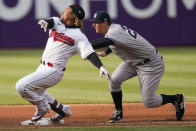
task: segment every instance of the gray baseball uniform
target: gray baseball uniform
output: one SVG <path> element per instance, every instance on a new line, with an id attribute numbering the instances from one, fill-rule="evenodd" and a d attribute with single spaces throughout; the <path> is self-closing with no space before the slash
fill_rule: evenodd
<path id="1" fill-rule="evenodd" d="M 161 105 L 162 103 L 162 99 L 161 95 L 157 95 L 155 94 L 159 84 L 161 78 L 164 72 L 164 63 L 162 57 L 159 53 L 154 46 L 153 46 L 145 39 L 140 35 L 134 31 L 124 26 L 117 24 L 111 24 L 108 31 L 105 35 L 105 38 L 108 38 L 114 42 L 114 44 L 109 46 L 113 53 L 117 55 L 119 58 L 123 60 L 123 61 L 113 73 L 112 76 L 112 81 L 110 81 L 110 85 L 109 86 L 111 90 L 111 92 L 117 92 L 121 91 L 121 84 L 125 81 L 137 75 L 139 79 L 141 90 L 141 94 L 143 102 L 147 107 L 156 107 Z"/>
<path id="2" fill-rule="evenodd" d="M 91 41 L 94 49 L 102 48 L 103 47 L 107 47 L 107 50 L 98 54 L 103 57 L 107 55 L 111 52 L 114 52 L 119 58 L 123 60 L 123 61 L 115 70 L 112 75 L 112 79 L 109 85 L 111 92 L 112 98 L 115 105 L 115 110 L 112 116 L 107 122 L 119 122 L 122 120 L 123 116 L 122 97 L 122 93 L 121 86 L 123 82 L 137 75 L 140 83 L 141 92 L 142 100 L 145 106 L 150 108 L 154 107 L 158 107 L 167 103 L 171 103 L 175 106 L 176 110 L 176 116 L 177 120 L 181 120 L 184 115 L 185 110 L 184 99 L 184 94 L 169 95 L 161 94 L 156 96 L 156 91 L 159 85 L 160 80 L 164 72 L 164 62 L 162 57 L 153 45 L 152 46 L 149 42 L 136 32 L 130 29 L 125 26 L 117 24 L 112 24 L 110 17 L 106 12 L 102 11 L 97 11 L 94 15 L 93 20 L 89 20 L 93 22 L 93 26 L 96 30 L 96 33 L 100 33 L 105 34 L 105 37 L 103 38 Z"/>
<path id="3" fill-rule="evenodd" d="M 111 92 L 119 92 L 121 89 L 121 84 L 125 81 L 137 75 L 140 83 L 141 93 L 142 99 L 144 104 L 148 107 L 156 107 L 161 105 L 162 103 L 162 97 L 159 95 L 155 95 L 157 89 L 161 78 L 164 72 L 164 63 L 162 59 L 162 57 L 154 47 L 145 39 L 140 35 L 134 31 L 124 26 L 117 24 L 112 24 L 109 29 L 105 37 L 112 39 L 115 44 L 116 45 L 111 45 L 109 46 L 112 51 L 119 57 L 123 60 L 123 61 L 113 73 L 112 76 L 112 81 L 110 82 L 110 86 Z M 148 60 L 145 64 L 144 60 Z"/>

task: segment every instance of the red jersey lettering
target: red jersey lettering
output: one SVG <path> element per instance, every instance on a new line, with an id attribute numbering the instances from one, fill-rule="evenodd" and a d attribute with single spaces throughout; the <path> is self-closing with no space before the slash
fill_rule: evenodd
<path id="1" fill-rule="evenodd" d="M 55 32 L 55 30 L 52 30 L 49 36 L 49 37 L 53 37 L 53 38 L 54 41 L 58 41 L 68 45 L 73 46 L 75 42 L 75 40 L 69 37 L 64 35 L 61 33 Z"/>

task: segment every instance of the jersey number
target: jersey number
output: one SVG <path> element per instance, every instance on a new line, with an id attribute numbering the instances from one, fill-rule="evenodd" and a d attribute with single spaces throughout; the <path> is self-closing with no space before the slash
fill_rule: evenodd
<path id="1" fill-rule="evenodd" d="M 127 32 L 134 38 L 136 39 L 137 35 L 137 32 L 134 31 L 130 29 L 125 26 L 122 26 L 121 24 L 121 28 Z"/>

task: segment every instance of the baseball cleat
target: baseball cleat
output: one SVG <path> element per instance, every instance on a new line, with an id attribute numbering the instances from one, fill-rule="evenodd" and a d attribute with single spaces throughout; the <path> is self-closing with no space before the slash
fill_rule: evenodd
<path id="1" fill-rule="evenodd" d="M 40 120 L 48 111 L 40 109 L 37 109 L 36 107 L 36 111 L 34 115 L 31 120 L 31 121 L 35 121 L 33 122 Z"/>
<path id="2" fill-rule="evenodd" d="M 183 117 L 185 113 L 185 106 L 184 99 L 185 99 L 183 94 L 176 94 L 176 95 L 178 98 L 173 104 L 176 109 L 176 118 L 177 120 L 181 120 Z"/>
<path id="3" fill-rule="evenodd" d="M 50 108 L 50 107 L 48 104 L 47 107 L 44 107 L 36 106 L 36 111 L 34 115 L 31 120 L 32 121 L 34 122 L 40 120 L 45 114 L 49 112 Z"/>
<path id="4" fill-rule="evenodd" d="M 123 112 L 121 110 L 118 109 L 114 110 L 114 111 L 111 118 L 107 121 L 110 123 L 117 123 L 121 122 L 123 116 Z"/>
<path id="5" fill-rule="evenodd" d="M 64 115 L 61 115 L 57 113 L 53 116 L 50 118 L 52 122 L 57 122 L 61 120 L 66 117 L 70 117 L 72 114 L 72 113 L 70 109 L 70 105 L 63 105 L 63 109 Z"/>

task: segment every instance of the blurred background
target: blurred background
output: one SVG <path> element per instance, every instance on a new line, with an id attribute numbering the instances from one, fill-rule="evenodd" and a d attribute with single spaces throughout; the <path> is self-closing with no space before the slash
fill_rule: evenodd
<path id="1" fill-rule="evenodd" d="M 95 34 L 95 30 L 91 27 L 92 23 L 87 21 L 87 20 L 92 18 L 94 13 L 98 10 L 102 10 L 107 11 L 110 15 L 113 22 L 123 24 L 134 30 L 139 33 L 143 36 L 155 46 L 196 46 L 196 31 L 195 27 L 196 19 L 196 0 L 0 0 L 0 48 L 39 48 L 45 46 L 48 35 L 48 33 L 43 32 L 40 28 L 37 23 L 39 19 L 43 19 L 54 16 L 59 16 L 65 7 L 71 4 L 76 3 L 81 5 L 85 9 L 86 13 L 86 17 L 84 23 L 84 27 L 85 33 L 90 40 L 96 39 L 101 36 Z"/>

